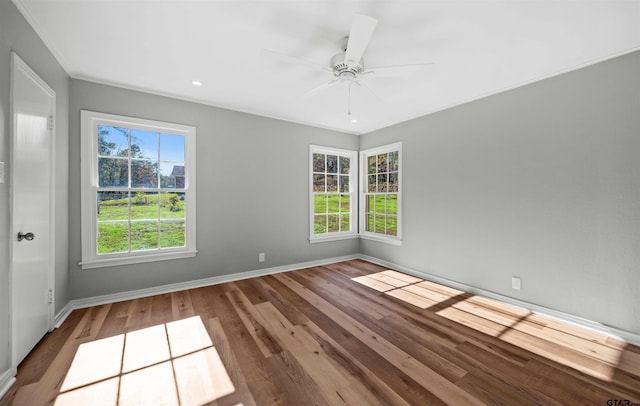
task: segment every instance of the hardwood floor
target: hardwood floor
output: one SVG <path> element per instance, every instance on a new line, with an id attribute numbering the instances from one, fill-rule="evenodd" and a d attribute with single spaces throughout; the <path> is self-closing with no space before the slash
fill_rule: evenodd
<path id="1" fill-rule="evenodd" d="M 608 400 L 627 399 L 640 404 L 640 348 L 612 338 L 519 309 L 409 276 L 360 260 L 352 261 L 77 310 L 61 326 L 45 337 L 19 367 L 17 382 L 0 401 L 0 405 L 125 405 L 132 404 L 205 405 L 372 405 L 583 404 L 606 405 Z"/>

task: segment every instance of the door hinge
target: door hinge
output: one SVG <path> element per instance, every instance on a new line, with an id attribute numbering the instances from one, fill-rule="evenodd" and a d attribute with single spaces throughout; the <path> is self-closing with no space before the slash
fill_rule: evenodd
<path id="1" fill-rule="evenodd" d="M 49 116 L 47 122 L 48 120 L 48 128 L 49 130 L 53 130 L 54 128 L 54 118 L 53 116 Z"/>
<path id="2" fill-rule="evenodd" d="M 49 289 L 48 292 L 48 304 L 52 304 L 53 302 L 53 289 Z"/>

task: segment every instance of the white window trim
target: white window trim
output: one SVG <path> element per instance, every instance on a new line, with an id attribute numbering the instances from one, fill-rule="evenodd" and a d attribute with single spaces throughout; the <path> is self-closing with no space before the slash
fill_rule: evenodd
<path id="1" fill-rule="evenodd" d="M 82 260 L 79 264 L 85 269 L 175 259 L 195 256 L 197 252 L 196 245 L 196 221 L 195 217 L 196 209 L 196 169 L 196 127 L 156 121 L 82 110 L 81 115 L 81 214 Z M 185 247 L 123 253 L 97 254 L 97 202 L 98 180 L 97 128 L 99 124 L 124 127 L 143 130 L 151 130 L 185 136 L 185 171 L 187 175 L 185 181 L 185 223 L 186 227 L 185 240 Z"/>
<path id="2" fill-rule="evenodd" d="M 359 236 L 363 239 L 377 241 L 394 245 L 402 245 L 402 192 L 403 194 L 402 183 L 403 174 L 402 167 L 403 163 L 402 148 L 402 142 L 389 144 L 360 151 L 359 180 Z M 370 232 L 365 230 L 366 219 L 365 218 L 365 195 L 366 191 L 365 186 L 367 173 L 367 157 L 371 155 L 376 155 L 382 153 L 389 152 L 398 150 L 398 184 L 397 207 L 397 236 L 391 236 Z"/>
<path id="3" fill-rule="evenodd" d="M 310 143 L 309 150 L 309 208 L 308 212 L 309 218 L 309 242 L 314 243 L 358 238 L 357 225 L 357 219 L 358 195 L 357 186 L 358 172 L 357 151 L 316 145 Z M 314 234 L 314 204 L 313 177 L 313 153 L 321 153 L 327 155 L 347 156 L 350 160 L 350 172 L 349 177 L 351 210 L 350 211 L 350 231 L 336 232 L 327 233 L 318 235 Z"/>

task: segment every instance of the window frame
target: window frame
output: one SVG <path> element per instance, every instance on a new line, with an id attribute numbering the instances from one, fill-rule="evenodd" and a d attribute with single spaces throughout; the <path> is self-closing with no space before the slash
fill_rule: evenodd
<path id="1" fill-rule="evenodd" d="M 403 162 L 402 151 L 402 142 L 395 142 L 397 143 L 388 144 L 360 151 L 359 156 L 360 161 L 359 172 L 359 232 L 360 238 L 382 242 L 395 245 L 402 245 L 402 166 Z M 367 180 L 368 172 L 367 167 L 368 157 L 374 155 L 391 152 L 398 151 L 398 180 L 397 203 L 397 231 L 395 236 L 391 235 L 372 232 L 366 230 L 366 197 L 370 194 L 367 190 Z"/>
<path id="2" fill-rule="evenodd" d="M 196 128 L 191 126 L 85 110 L 81 110 L 81 221 L 82 259 L 79 264 L 85 269 L 194 257 L 197 253 L 196 244 Z M 140 130 L 185 136 L 185 185 L 181 190 L 185 195 L 185 246 L 125 252 L 97 254 L 97 239 L 98 217 L 97 208 L 98 178 L 98 125 L 114 126 Z M 163 193 L 175 190 L 171 188 L 159 188 L 150 189 L 128 187 L 121 188 L 123 192 L 133 192 L 138 191 Z"/>
<path id="3" fill-rule="evenodd" d="M 357 214 L 358 200 L 358 187 L 357 183 L 358 163 L 358 158 L 357 151 L 310 144 L 309 149 L 309 237 L 310 243 L 341 240 L 345 239 L 358 238 Z M 315 226 L 314 218 L 315 214 L 315 193 L 313 187 L 313 177 L 314 173 L 313 160 L 313 154 L 318 153 L 329 155 L 336 155 L 339 157 L 346 157 L 350 159 L 350 164 L 349 183 L 350 189 L 349 193 L 350 197 L 350 208 L 349 212 L 350 218 L 350 231 L 329 232 L 321 234 L 314 234 Z M 341 194 L 338 185 L 338 190 L 337 194 Z"/>

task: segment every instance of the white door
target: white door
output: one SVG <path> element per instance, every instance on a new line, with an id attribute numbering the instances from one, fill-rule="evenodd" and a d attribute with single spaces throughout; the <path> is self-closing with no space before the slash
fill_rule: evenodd
<path id="1" fill-rule="evenodd" d="M 12 367 L 16 367 L 52 326 L 53 304 L 53 212 L 53 118 L 55 114 L 55 92 L 26 65 L 16 54 L 12 52 L 12 100 L 11 191 L 11 232 L 12 246 L 11 250 L 12 342 Z"/>

